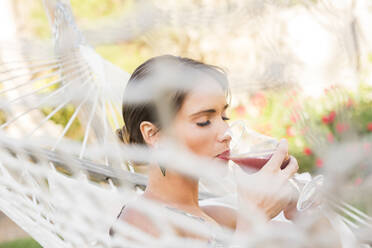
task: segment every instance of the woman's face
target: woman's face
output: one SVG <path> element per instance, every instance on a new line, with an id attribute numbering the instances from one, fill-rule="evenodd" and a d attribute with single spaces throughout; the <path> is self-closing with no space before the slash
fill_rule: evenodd
<path id="1" fill-rule="evenodd" d="M 224 135 L 228 127 L 226 112 L 227 105 L 225 93 L 219 84 L 211 80 L 199 84 L 195 89 L 187 94 L 180 109 L 176 115 L 174 122 L 173 130 L 178 141 L 182 142 L 186 147 L 194 153 L 200 156 L 207 157 L 226 163 L 226 161 L 218 157 L 220 154 L 228 152 L 231 138 L 228 136 Z"/>

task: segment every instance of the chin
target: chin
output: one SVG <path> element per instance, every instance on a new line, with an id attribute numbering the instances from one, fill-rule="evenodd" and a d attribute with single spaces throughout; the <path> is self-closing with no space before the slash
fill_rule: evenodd
<path id="1" fill-rule="evenodd" d="M 224 176 L 228 174 L 229 166 L 229 160 L 217 158 L 214 160 L 217 161 L 221 166 L 223 170 L 223 176 Z"/>
<path id="2" fill-rule="evenodd" d="M 221 163 L 227 166 L 229 161 L 230 160 L 222 159 L 217 157 L 216 159 L 215 157 L 216 161 L 219 161 L 217 162 Z"/>

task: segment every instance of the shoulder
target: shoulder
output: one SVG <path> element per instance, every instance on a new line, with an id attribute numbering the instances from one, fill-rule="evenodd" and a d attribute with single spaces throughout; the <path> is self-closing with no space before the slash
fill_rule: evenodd
<path id="1" fill-rule="evenodd" d="M 132 204 L 129 204 L 123 208 L 119 216 L 119 221 L 122 221 L 127 223 L 155 237 L 159 237 L 160 236 L 160 232 L 159 231 L 156 227 L 155 223 L 152 222 L 150 217 L 146 214 L 143 212 L 136 209 Z"/>
<path id="2" fill-rule="evenodd" d="M 225 227 L 230 228 L 234 230 L 236 227 L 236 210 L 232 208 L 226 206 L 216 205 L 206 205 L 201 207 L 204 212 L 209 216 L 215 220 L 218 224 Z"/>

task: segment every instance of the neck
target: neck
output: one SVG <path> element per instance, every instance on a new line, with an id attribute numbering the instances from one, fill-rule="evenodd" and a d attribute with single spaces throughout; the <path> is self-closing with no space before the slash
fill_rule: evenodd
<path id="1" fill-rule="evenodd" d="M 191 208 L 195 207 L 199 208 L 198 199 L 198 180 L 186 176 L 171 170 L 167 170 L 164 177 L 161 171 L 158 166 L 151 166 L 149 173 L 149 179 L 147 187 L 144 196 L 151 199 L 161 202 L 170 206 L 177 207 L 182 207 Z"/>

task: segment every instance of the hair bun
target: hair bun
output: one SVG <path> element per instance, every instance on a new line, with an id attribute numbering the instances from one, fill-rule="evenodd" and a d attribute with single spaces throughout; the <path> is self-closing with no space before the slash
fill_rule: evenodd
<path id="1" fill-rule="evenodd" d="M 120 128 L 116 130 L 116 134 L 118 137 L 120 141 L 124 142 L 123 133 L 122 129 Z"/>
<path id="2" fill-rule="evenodd" d="M 126 127 L 124 125 L 123 127 L 116 130 L 116 134 L 120 141 L 125 142 L 123 143 L 128 143 L 129 137 L 126 131 Z"/>

